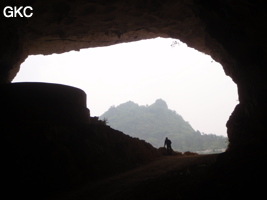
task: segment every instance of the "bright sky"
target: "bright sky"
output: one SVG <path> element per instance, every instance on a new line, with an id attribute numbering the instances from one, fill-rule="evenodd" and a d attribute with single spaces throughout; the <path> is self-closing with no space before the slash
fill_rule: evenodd
<path id="1" fill-rule="evenodd" d="M 174 110 L 190 123 L 193 128 L 202 132 L 226 136 L 226 129 L 225 125 L 229 117 L 238 101 L 237 89 L 236 85 L 231 78 L 226 76 L 221 65 L 213 60 L 210 56 L 201 53 L 174 39 L 170 39 L 156 38 L 157 39 L 143 40 L 138 42 L 118 44 L 113 46 L 84 49 L 79 52 L 70 52 L 61 54 L 30 56 L 21 66 L 21 70 L 15 78 L 13 82 L 44 82 L 57 83 L 69 85 L 82 89 L 87 93 L 87 106 L 90 110 L 92 116 L 99 116 L 109 109 L 113 105 L 117 106 L 130 100 L 141 105 L 149 105 L 155 102 L 156 99 L 161 98 L 166 101 L 170 109 Z M 179 43 L 173 47 L 172 45 L 175 40 Z"/>

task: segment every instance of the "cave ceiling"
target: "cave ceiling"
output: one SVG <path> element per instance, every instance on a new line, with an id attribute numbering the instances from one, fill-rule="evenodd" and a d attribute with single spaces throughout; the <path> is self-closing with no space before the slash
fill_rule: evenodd
<path id="1" fill-rule="evenodd" d="M 265 1 L 249 1 L 239 0 L 233 1 L 221 0 L 217 1 L 205 0 L 168 0 L 164 1 L 156 0 L 130 0 L 126 1 L 118 0 L 50 0 L 46 1 L 34 0 L 7 1 L 3 0 L 1 4 L 2 11 L 5 6 L 31 6 L 33 15 L 29 17 L 13 17 L 7 18 L 1 15 L 1 36 L 2 44 L 0 53 L 1 75 L 2 82 L 8 82 L 12 80 L 18 71 L 21 63 L 30 55 L 59 53 L 93 47 L 106 46 L 114 44 L 158 37 L 170 37 L 179 39 L 194 48 L 211 56 L 223 65 L 225 72 L 237 82 L 238 73 L 236 69 L 241 65 L 257 61 L 261 64 L 266 64 L 266 59 L 258 58 L 266 55 L 266 43 L 263 39 L 267 32 L 263 25 L 267 22 L 266 5 Z"/>

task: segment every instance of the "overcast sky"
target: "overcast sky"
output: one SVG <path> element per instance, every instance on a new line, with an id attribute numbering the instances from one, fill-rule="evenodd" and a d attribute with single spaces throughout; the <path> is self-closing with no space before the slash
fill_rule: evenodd
<path id="1" fill-rule="evenodd" d="M 90 110 L 92 116 L 99 116 L 109 109 L 113 105 L 117 106 L 130 100 L 141 105 L 150 105 L 160 98 L 166 101 L 170 109 L 175 111 L 191 124 L 194 129 L 203 132 L 226 136 L 226 129 L 225 124 L 238 101 L 237 90 L 236 85 L 231 78 L 226 76 L 221 65 L 212 60 L 212 58 L 191 48 L 177 40 L 173 39 L 156 38 L 132 43 L 125 43 L 107 47 L 84 49 L 77 52 L 72 51 L 67 53 L 61 54 L 31 56 L 21 65 L 21 70 L 12 82 L 45 82 L 65 84 L 77 87 L 83 89 L 87 94 L 87 106 Z M 174 46 L 172 45 L 174 41 L 179 42 Z"/>

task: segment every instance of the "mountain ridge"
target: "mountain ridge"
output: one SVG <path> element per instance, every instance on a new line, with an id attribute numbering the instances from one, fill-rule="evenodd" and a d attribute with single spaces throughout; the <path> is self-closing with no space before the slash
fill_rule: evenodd
<path id="1" fill-rule="evenodd" d="M 109 125 L 113 128 L 121 131 L 128 135 L 142 139 L 150 143 L 155 147 L 158 148 L 163 146 L 165 137 L 171 138 L 173 149 L 182 152 L 187 151 L 204 151 L 211 150 L 215 152 L 219 149 L 225 149 L 227 145 L 227 138 L 213 134 L 204 134 L 199 131 L 195 131 L 189 123 L 184 120 L 182 116 L 175 111 L 169 109 L 167 103 L 161 99 L 157 99 L 154 103 L 148 106 L 140 106 L 132 101 L 129 101 L 121 104 L 116 107 L 114 106 L 110 107 L 105 113 L 100 116 L 100 119 L 105 119 Z"/>

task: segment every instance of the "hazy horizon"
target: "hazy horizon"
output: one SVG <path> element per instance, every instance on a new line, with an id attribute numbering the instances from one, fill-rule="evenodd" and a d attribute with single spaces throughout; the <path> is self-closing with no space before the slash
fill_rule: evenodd
<path id="1" fill-rule="evenodd" d="M 83 90 L 87 93 L 87 106 L 90 110 L 92 116 L 100 116 L 112 106 L 116 106 L 128 101 L 132 101 L 140 105 L 150 105 L 160 98 L 167 102 L 169 109 L 174 110 L 190 123 L 193 128 L 202 132 L 226 136 L 226 129 L 225 124 L 234 108 L 237 103 L 238 98 L 236 85 L 230 78 L 226 76 L 221 65 L 217 62 L 213 61 L 211 57 L 188 47 L 183 43 L 178 40 L 169 38 L 168 39 L 158 38 L 156 39 L 144 40 L 137 42 L 119 44 L 107 47 L 101 47 L 85 49 L 79 51 L 60 54 L 29 56 L 21 66 L 20 71 L 12 82 L 44 82 L 65 84 L 79 88 Z M 178 41 L 176 45 L 172 45 L 174 41 Z"/>

